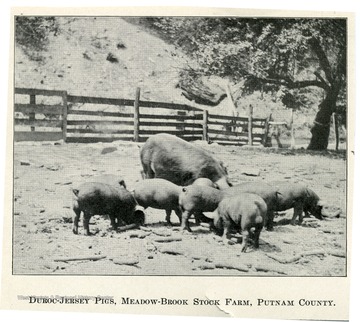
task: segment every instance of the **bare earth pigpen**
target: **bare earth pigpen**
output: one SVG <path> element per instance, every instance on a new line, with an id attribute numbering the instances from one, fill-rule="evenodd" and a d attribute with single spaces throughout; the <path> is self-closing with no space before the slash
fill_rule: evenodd
<path id="1" fill-rule="evenodd" d="M 93 176 L 106 173 L 123 176 L 129 189 L 141 178 L 140 173 L 139 143 L 117 141 L 110 143 L 96 143 L 86 144 L 78 143 L 56 144 L 48 142 L 18 142 L 14 144 L 13 274 L 114 275 L 181 275 L 310 276 L 346 276 L 346 161 L 343 153 L 311 153 L 304 150 L 277 150 L 269 148 L 224 146 L 198 141 L 194 143 L 209 150 L 226 163 L 230 179 L 234 184 L 249 181 L 289 180 L 306 184 L 315 191 L 326 203 L 324 221 L 313 218 L 305 219 L 302 225 L 293 226 L 289 224 L 292 214 L 291 210 L 276 215 L 274 231 L 261 231 L 259 249 L 249 248 L 246 253 L 239 253 L 239 235 L 232 236 L 233 243 L 225 243 L 207 228 L 191 223 L 192 233 L 180 231 L 174 213 L 171 218 L 175 225 L 171 227 L 165 225 L 165 211 L 148 208 L 146 212 L 146 223 L 144 227 L 121 232 L 111 231 L 109 219 L 96 216 L 92 218 L 90 228 L 95 234 L 89 237 L 82 234 L 82 226 L 79 227 L 80 235 L 72 233 L 72 188 Z"/>

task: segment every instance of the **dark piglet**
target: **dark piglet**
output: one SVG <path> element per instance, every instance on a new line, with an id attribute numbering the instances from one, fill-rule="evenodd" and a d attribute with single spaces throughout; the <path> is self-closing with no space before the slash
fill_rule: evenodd
<path id="1" fill-rule="evenodd" d="M 179 207 L 179 195 L 181 191 L 181 187 L 176 185 L 164 179 L 153 178 L 155 179 L 147 179 L 137 182 L 133 190 L 133 194 L 137 203 L 141 206 L 145 208 L 150 207 L 160 209 L 164 209 L 166 212 L 166 220 L 168 224 L 171 224 L 170 217 L 173 209 L 181 222 L 181 211 Z"/>
<path id="2" fill-rule="evenodd" d="M 253 232 L 254 244 L 255 248 L 259 248 L 259 236 L 264 224 L 267 208 L 265 201 L 259 196 L 255 194 L 243 193 L 236 196 L 230 197 L 224 197 L 222 201 L 220 202 L 214 218 L 214 225 L 219 234 L 223 233 L 223 238 L 225 239 L 229 237 L 229 233 L 232 228 L 236 228 L 241 232 L 242 236 L 241 251 L 245 253 L 248 243 L 249 235 Z"/>
<path id="3" fill-rule="evenodd" d="M 181 227 L 186 230 L 191 231 L 188 220 L 191 215 L 194 214 L 197 221 L 199 221 L 199 217 L 202 212 L 214 212 L 218 206 L 219 203 L 222 199 L 224 194 L 223 191 L 211 187 L 205 186 L 201 186 L 191 185 L 187 187 L 183 187 L 179 197 L 179 204 L 182 211 L 182 222 Z"/>
<path id="4" fill-rule="evenodd" d="M 303 212 L 307 216 L 312 215 L 318 219 L 323 219 L 322 212 L 323 205 L 318 195 L 312 190 L 304 185 L 300 183 L 284 182 L 272 182 L 271 185 L 275 187 L 278 192 L 278 199 L 275 210 L 278 211 L 284 211 L 289 209 L 294 208 L 294 213 L 290 223 L 295 226 L 296 222 L 296 218 L 299 218 L 298 223 L 301 224 L 303 220 Z"/>
<path id="5" fill-rule="evenodd" d="M 110 219 L 112 228 L 116 230 L 118 226 L 125 224 L 133 224 L 131 223 L 142 224 L 144 221 L 144 214 L 140 211 L 136 211 L 136 203 L 134 198 L 129 191 L 124 188 L 115 188 L 107 184 L 96 182 L 87 182 L 80 185 L 77 189 L 73 189 L 74 196 L 73 209 L 75 213 L 73 227 L 73 231 L 76 235 L 78 232 L 78 225 L 81 212 L 83 212 L 83 225 L 86 235 L 90 235 L 89 224 L 90 218 L 94 215 L 108 215 Z"/>
<path id="6" fill-rule="evenodd" d="M 227 175 L 227 171 L 222 162 L 216 159 L 212 154 L 205 150 L 189 143 L 175 136 L 163 133 L 152 136 L 149 138 L 141 149 L 140 156 L 145 178 L 162 178 L 172 182 L 180 186 L 186 186 L 191 184 L 198 178 L 207 178 L 218 185 L 219 189 L 224 189 L 230 186 Z"/>
<path id="7" fill-rule="evenodd" d="M 274 212 L 276 209 L 278 194 L 277 188 L 270 184 L 263 182 L 252 182 L 247 182 L 233 186 L 223 191 L 228 196 L 236 196 L 243 193 L 250 193 L 255 194 L 261 197 L 265 202 L 267 206 L 267 213 L 264 225 L 269 231 L 273 230 L 273 226 Z"/>

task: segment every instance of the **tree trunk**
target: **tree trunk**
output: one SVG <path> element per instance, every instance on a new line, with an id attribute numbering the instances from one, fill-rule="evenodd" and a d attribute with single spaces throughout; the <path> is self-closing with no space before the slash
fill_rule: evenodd
<path id="1" fill-rule="evenodd" d="M 306 148 L 309 150 L 326 150 L 328 146 L 328 142 L 330 130 L 330 125 L 332 113 L 335 111 L 337 97 L 339 92 L 339 88 L 332 87 L 327 93 L 325 98 L 319 106 L 319 110 L 315 118 L 314 125 L 311 130 L 312 136 L 309 146 Z"/>

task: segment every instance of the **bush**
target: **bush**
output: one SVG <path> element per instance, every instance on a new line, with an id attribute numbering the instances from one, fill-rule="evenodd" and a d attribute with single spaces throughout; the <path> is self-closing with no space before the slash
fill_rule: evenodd
<path id="1" fill-rule="evenodd" d="M 15 16 L 15 39 L 16 43 L 22 47 L 27 55 L 34 58 L 39 56 L 39 52 L 45 51 L 49 41 L 49 35 L 52 34 L 56 35 L 59 30 L 59 26 L 57 21 L 55 17 L 26 16 Z"/>

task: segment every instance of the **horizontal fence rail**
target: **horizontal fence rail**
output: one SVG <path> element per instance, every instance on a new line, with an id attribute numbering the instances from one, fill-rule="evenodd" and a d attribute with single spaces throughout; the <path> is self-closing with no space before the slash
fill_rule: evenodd
<path id="1" fill-rule="evenodd" d="M 233 116 L 212 114 L 211 111 L 199 109 L 188 105 L 140 100 L 140 89 L 137 89 L 135 100 L 127 99 L 93 97 L 69 95 L 66 91 L 48 90 L 24 88 L 15 88 L 14 119 L 14 141 L 50 141 L 62 139 L 66 142 L 88 143 L 97 142 L 110 142 L 116 140 L 144 142 L 152 135 L 164 132 L 175 135 L 186 140 L 204 140 L 225 145 L 257 145 L 265 143 L 269 127 L 269 118 L 253 118 L 251 105 L 249 116 Z"/>

